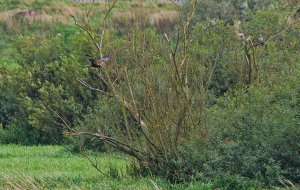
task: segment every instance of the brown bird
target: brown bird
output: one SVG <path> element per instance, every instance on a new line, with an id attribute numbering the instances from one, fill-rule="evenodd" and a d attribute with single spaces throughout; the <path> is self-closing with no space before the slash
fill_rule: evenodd
<path id="1" fill-rule="evenodd" d="M 87 57 L 91 64 L 92 65 L 88 65 L 88 67 L 101 68 L 109 61 L 109 57 L 108 56 L 104 56 L 99 59 L 96 59 L 92 57 L 91 56 L 86 54 L 85 56 Z"/>

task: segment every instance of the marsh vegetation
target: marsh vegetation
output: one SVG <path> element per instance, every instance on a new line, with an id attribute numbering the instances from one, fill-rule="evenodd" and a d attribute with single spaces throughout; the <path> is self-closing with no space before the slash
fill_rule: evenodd
<path id="1" fill-rule="evenodd" d="M 7 189 L 93 189 L 97 188 L 112 189 L 263 189 L 283 188 L 298 189 L 300 179 L 300 81 L 300 21 L 298 1 L 270 0 L 266 1 L 244 0 L 220 1 L 194 0 L 179 4 L 172 2 L 111 1 L 99 3 L 80 3 L 71 1 L 16 0 L 0 2 L 0 110 L 1 176 L 0 185 Z M 14 168 L 14 162 L 22 163 Z"/>

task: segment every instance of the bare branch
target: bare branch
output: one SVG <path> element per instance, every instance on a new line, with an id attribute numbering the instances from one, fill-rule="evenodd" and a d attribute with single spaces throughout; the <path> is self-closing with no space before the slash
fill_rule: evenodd
<path id="1" fill-rule="evenodd" d="M 133 103 L 133 105 L 135 109 L 135 110 L 139 110 L 138 109 L 134 96 L 132 87 L 130 83 L 128 75 L 127 69 L 125 66 L 125 74 L 128 87 L 129 91 L 130 91 L 130 95 Z"/>
<path id="2" fill-rule="evenodd" d="M 221 54 L 217 54 L 217 57 L 214 59 L 217 59 L 213 61 L 213 66 L 212 70 L 209 75 L 208 79 L 206 83 L 205 87 L 207 90 L 211 82 L 213 74 L 214 74 L 217 63 L 217 60 L 220 55 Z"/>
<path id="3" fill-rule="evenodd" d="M 79 136 L 80 135 L 86 135 L 96 137 L 102 140 L 106 143 L 115 148 L 132 156 L 138 159 L 139 160 L 145 160 L 145 159 L 147 156 L 142 152 L 134 148 L 129 145 L 115 139 L 101 134 L 99 133 L 81 132 L 79 132 L 75 135 Z"/>
<path id="4" fill-rule="evenodd" d="M 102 48 L 103 42 L 105 31 L 106 30 L 103 30 L 101 35 L 99 47 L 100 48 L 100 52 L 101 58 L 103 56 L 102 53 Z"/>
<path id="5" fill-rule="evenodd" d="M 109 14 L 115 6 L 118 0 L 114 0 L 111 6 L 110 4 L 108 10 L 106 13 L 105 17 L 104 18 L 105 23 Z"/>
<path id="6" fill-rule="evenodd" d="M 69 125 L 68 124 L 57 112 L 50 108 L 49 108 L 54 114 L 54 116 L 59 118 L 63 123 L 66 128 L 70 131 L 75 134 L 77 134 L 77 131 L 76 131 Z"/>
<path id="7" fill-rule="evenodd" d="M 93 0 L 92 4 L 89 9 L 90 10 L 86 11 L 86 16 L 89 17 L 92 9 L 94 7 L 95 1 L 96 0 Z"/>
<path id="8" fill-rule="evenodd" d="M 188 68 L 189 66 L 187 62 L 188 58 L 188 54 L 187 49 L 189 45 L 188 34 L 188 30 L 193 17 L 195 13 L 197 2 L 197 0 L 192 0 L 192 9 L 188 16 L 187 20 L 184 25 L 183 28 L 183 34 L 184 38 L 183 43 L 183 56 L 182 65 L 184 65 L 184 74 L 183 83 L 184 89 L 183 89 L 185 93 L 185 97 L 188 98 L 189 94 L 188 81 Z"/>
<path id="9" fill-rule="evenodd" d="M 92 4 L 88 10 L 86 12 L 87 23 L 89 23 L 89 19 L 90 15 L 91 12 L 93 7 L 94 7 L 95 1 L 96 0 L 93 0 Z"/>
<path id="10" fill-rule="evenodd" d="M 98 166 L 98 164 L 95 160 L 95 163 L 88 155 L 83 152 L 85 151 L 80 151 L 83 156 L 87 159 L 88 159 L 91 164 L 98 172 L 104 176 L 108 177 L 107 176 Z"/>
<path id="11" fill-rule="evenodd" d="M 140 160 L 144 160 L 146 155 L 140 151 L 127 144 L 115 139 L 111 137 L 109 137 L 99 133 L 83 132 L 79 132 L 75 130 L 70 126 L 67 123 L 59 114 L 50 108 L 51 110 L 55 115 L 57 117 L 64 123 L 64 126 L 73 133 L 70 134 L 78 136 L 83 135 L 87 135 L 91 136 L 96 137 L 102 140 L 106 143 L 113 147 L 130 155 Z"/>
<path id="12" fill-rule="evenodd" d="M 112 96 L 112 95 L 100 89 L 92 87 L 92 86 L 82 79 L 78 78 L 77 81 L 79 82 L 84 86 L 91 90 L 96 91 L 108 96 Z"/>
<path id="13" fill-rule="evenodd" d="M 266 42 L 269 41 L 270 41 L 278 36 L 283 34 L 289 30 L 292 26 L 298 23 L 300 23 L 300 20 L 296 20 L 298 21 L 293 22 L 290 24 L 289 25 L 287 21 L 286 25 L 281 31 L 274 35 L 269 37 L 266 41 Z"/>
<path id="14" fill-rule="evenodd" d="M 178 9 L 186 14 L 188 14 L 182 7 L 175 2 L 173 1 L 175 0 L 168 0 L 175 5 Z"/>
<path id="15" fill-rule="evenodd" d="M 286 24 L 282 29 L 282 30 L 277 33 L 273 35 L 269 35 L 265 41 L 265 43 L 272 40 L 278 36 L 283 34 L 287 32 L 290 28 L 298 23 L 300 23 L 300 20 L 298 20 L 289 24 L 288 23 L 287 21 Z M 255 44 L 251 41 L 250 40 L 251 45 L 250 47 L 246 49 L 247 54 L 251 49 L 252 49 L 262 44 L 258 43 Z"/>
<path id="16" fill-rule="evenodd" d="M 99 51 L 101 51 L 101 49 L 97 43 L 91 32 L 83 26 L 79 24 L 78 23 L 75 17 L 76 16 L 70 15 L 73 19 L 76 26 L 77 26 L 86 32 L 87 32 L 88 36 L 89 35 L 93 42 L 95 46 L 98 50 Z"/>

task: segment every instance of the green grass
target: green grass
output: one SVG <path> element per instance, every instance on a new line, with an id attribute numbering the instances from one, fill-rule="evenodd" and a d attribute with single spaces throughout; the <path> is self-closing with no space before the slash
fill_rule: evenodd
<path id="1" fill-rule="evenodd" d="M 101 175 L 96 169 L 92 167 L 90 162 L 86 158 L 79 154 L 71 154 L 68 150 L 61 146 L 34 146 L 4 145 L 0 145 L 0 189 L 85 189 L 125 189 L 132 190 L 137 189 L 141 190 L 160 189 L 198 189 L 210 189 L 210 185 L 201 184 L 177 185 L 173 185 L 161 179 L 136 177 L 132 177 L 126 173 L 126 166 L 130 163 L 130 159 L 123 155 L 113 153 L 109 154 L 102 153 L 98 154 L 93 153 L 88 156 L 93 160 L 97 160 L 101 170 L 105 172 L 107 176 Z M 109 170 L 110 166 L 119 170 L 119 175 L 108 175 L 111 174 L 116 174 Z"/>

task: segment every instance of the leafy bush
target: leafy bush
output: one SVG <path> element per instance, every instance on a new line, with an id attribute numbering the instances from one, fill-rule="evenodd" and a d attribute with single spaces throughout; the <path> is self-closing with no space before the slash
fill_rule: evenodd
<path id="1" fill-rule="evenodd" d="M 78 88 L 78 83 L 77 78 L 89 76 L 88 70 L 86 68 L 85 63 L 79 63 L 83 58 L 74 56 L 68 53 L 69 49 L 64 43 L 65 39 L 63 35 L 59 34 L 49 39 L 38 37 L 26 37 L 18 39 L 18 53 L 15 57 L 21 66 L 17 70 L 5 69 L 8 66 L 3 66 L 1 78 L 1 103 L 6 106 L 1 106 L 1 122 L 5 128 L 10 128 L 6 131 L 3 131 L 6 135 L 3 141 L 13 143 L 37 144 L 42 143 L 49 143 L 54 144 L 64 142 L 63 127 L 59 124 L 61 120 L 55 117 L 55 113 L 66 119 L 70 124 L 75 126 L 84 120 L 84 115 L 89 109 L 93 109 L 94 102 L 98 102 L 99 96 L 93 92 L 86 93 L 86 89 L 82 86 Z M 20 132 L 32 137 L 27 139 L 19 138 Z"/>
<path id="2" fill-rule="evenodd" d="M 270 8 L 275 9 L 279 7 L 280 2 L 277 0 L 267 0 L 263 1 L 251 0 L 203 0 L 199 2 L 197 7 L 195 19 L 199 21 L 200 20 L 205 20 L 208 18 L 216 17 L 221 18 L 224 20 L 230 21 L 235 18 L 244 19 L 242 20 L 247 20 L 252 18 L 256 11 Z M 188 10 L 189 6 L 189 3 L 186 3 L 186 7 Z"/>
<path id="3" fill-rule="evenodd" d="M 212 127 L 210 133 L 211 137 L 209 149 L 201 148 L 203 143 L 200 138 L 183 149 L 186 155 L 187 162 L 195 166 L 201 174 L 199 178 L 206 179 L 218 180 L 214 182 L 224 188 L 228 184 L 232 184 L 228 189 L 246 189 L 253 186 L 262 187 L 268 185 L 279 185 L 279 179 L 287 179 L 295 182 L 299 181 L 300 158 L 299 145 L 300 136 L 299 123 L 299 95 L 300 86 L 297 80 L 299 74 L 291 77 L 285 76 L 284 82 L 273 87 L 251 87 L 248 92 L 241 93 L 237 92 L 228 93 L 225 97 L 219 98 L 215 106 L 210 109 L 210 115 Z M 243 184 L 247 186 L 238 186 Z"/>

